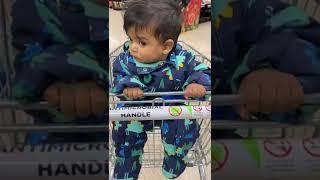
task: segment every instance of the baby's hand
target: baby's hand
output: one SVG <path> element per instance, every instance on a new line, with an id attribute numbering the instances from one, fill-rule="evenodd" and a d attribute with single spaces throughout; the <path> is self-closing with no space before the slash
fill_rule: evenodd
<path id="1" fill-rule="evenodd" d="M 241 83 L 239 91 L 242 106 L 240 109 L 240 114 L 243 119 L 247 119 L 251 113 L 260 112 L 264 113 L 281 112 L 287 112 L 294 109 L 298 107 L 303 103 L 304 99 L 304 94 L 302 86 L 300 83 L 293 75 L 274 70 L 268 69 L 261 69 L 253 72 L 246 76 Z"/>
<path id="2" fill-rule="evenodd" d="M 124 89 L 123 94 L 127 97 L 132 99 L 136 99 L 142 97 L 143 97 L 143 91 L 139 88 L 135 87 L 137 88 L 128 88 Z"/>
<path id="3" fill-rule="evenodd" d="M 187 99 L 191 97 L 203 97 L 205 95 L 206 91 L 205 87 L 202 85 L 195 83 L 191 83 L 193 84 L 189 84 L 185 90 L 184 95 L 186 99 L 187 97 Z"/>

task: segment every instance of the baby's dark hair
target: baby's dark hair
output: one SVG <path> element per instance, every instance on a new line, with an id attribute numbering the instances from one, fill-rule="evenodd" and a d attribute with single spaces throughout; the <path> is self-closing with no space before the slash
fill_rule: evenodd
<path id="1" fill-rule="evenodd" d="M 129 29 L 130 28 L 134 27 L 136 31 L 143 30 L 151 26 L 155 37 L 159 40 L 163 42 L 169 39 L 171 39 L 176 43 L 181 32 L 182 25 L 181 10 L 179 5 L 176 0 L 132 0 L 128 1 L 127 8 L 124 15 L 124 25 L 123 27 L 127 34 Z"/>

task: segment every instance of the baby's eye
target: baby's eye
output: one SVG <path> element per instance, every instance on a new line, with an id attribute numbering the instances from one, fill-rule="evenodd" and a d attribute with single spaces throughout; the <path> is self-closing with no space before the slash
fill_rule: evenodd
<path id="1" fill-rule="evenodd" d="M 140 41 L 139 44 L 143 46 L 147 45 L 146 44 L 145 42 Z"/>

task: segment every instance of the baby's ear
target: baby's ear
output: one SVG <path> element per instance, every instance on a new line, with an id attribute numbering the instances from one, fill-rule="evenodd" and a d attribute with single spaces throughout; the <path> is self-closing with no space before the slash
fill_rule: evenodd
<path id="1" fill-rule="evenodd" d="M 164 54 L 169 54 L 169 52 L 173 49 L 174 45 L 174 41 L 171 39 L 169 39 L 165 41 L 163 45 L 164 46 L 163 53 Z"/>

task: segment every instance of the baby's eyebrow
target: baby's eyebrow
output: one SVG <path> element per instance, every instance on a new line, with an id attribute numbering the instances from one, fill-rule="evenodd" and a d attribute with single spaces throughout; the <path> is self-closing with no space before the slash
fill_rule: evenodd
<path id="1" fill-rule="evenodd" d="M 136 36 L 141 40 L 147 40 L 149 39 L 143 36 Z"/>

